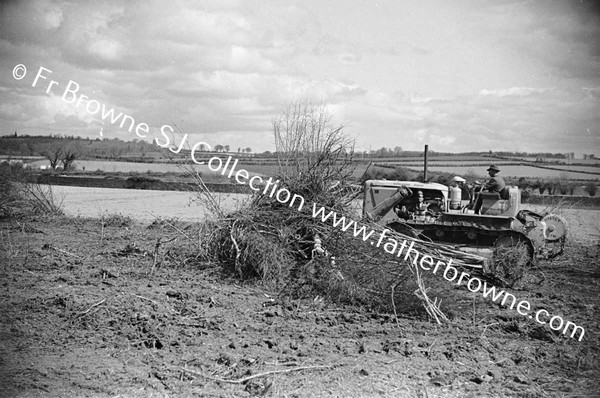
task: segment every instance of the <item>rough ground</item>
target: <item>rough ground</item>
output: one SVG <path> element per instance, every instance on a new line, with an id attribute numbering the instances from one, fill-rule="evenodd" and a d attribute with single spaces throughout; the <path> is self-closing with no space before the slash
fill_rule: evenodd
<path id="1" fill-rule="evenodd" d="M 341 308 L 320 300 L 286 301 L 259 283 L 243 283 L 221 276 L 214 266 L 186 260 L 182 253 L 201 243 L 183 238 L 192 230 L 162 222 L 138 226 L 115 217 L 103 228 L 99 219 L 61 218 L 30 222 L 0 221 L 0 397 L 150 397 L 243 396 L 293 397 L 320 396 L 459 397 L 542 396 L 571 397 L 600 396 L 599 346 L 600 277 L 598 231 L 584 231 L 568 245 L 566 254 L 534 271 L 530 286 L 513 294 L 587 328 L 582 343 L 556 333 L 461 287 L 452 289 L 443 306 L 453 319 L 451 324 L 438 326 L 420 314 L 407 315 L 373 314 L 359 308 Z M 157 237 L 162 237 L 156 265 L 151 276 Z"/>

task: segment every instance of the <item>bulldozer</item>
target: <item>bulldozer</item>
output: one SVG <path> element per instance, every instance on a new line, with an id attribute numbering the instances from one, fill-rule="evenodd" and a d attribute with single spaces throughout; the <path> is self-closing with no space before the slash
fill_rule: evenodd
<path id="1" fill-rule="evenodd" d="M 499 262 L 500 253 L 511 252 L 511 259 L 508 263 L 504 261 L 503 267 L 522 269 L 535 265 L 541 259 L 549 259 L 562 254 L 568 230 L 567 224 L 564 218 L 555 214 L 539 214 L 532 211 L 521 209 L 521 195 L 517 186 L 508 186 L 500 193 L 489 193 L 474 189 L 468 200 L 457 199 L 451 187 L 437 183 L 408 181 L 369 180 L 364 183 L 363 217 L 374 220 L 380 225 L 411 237 L 450 245 L 456 249 L 481 255 L 489 259 L 484 270 L 510 280 L 511 269 L 499 270 Z M 474 203 L 479 200 L 481 204 L 477 212 L 473 209 Z"/>

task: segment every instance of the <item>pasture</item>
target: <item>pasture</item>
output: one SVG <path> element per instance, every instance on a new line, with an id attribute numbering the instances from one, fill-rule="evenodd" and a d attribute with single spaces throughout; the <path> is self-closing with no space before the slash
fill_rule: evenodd
<path id="1" fill-rule="evenodd" d="M 144 173 L 148 172 L 159 173 L 181 173 L 186 172 L 191 169 L 201 173 L 206 173 L 211 172 L 207 165 L 197 165 L 192 163 L 180 165 L 170 163 L 146 163 L 99 160 L 77 160 L 75 163 L 76 170 L 89 172 L 93 172 L 98 170 L 109 173 Z M 40 160 L 30 163 L 31 167 L 38 168 L 41 166 L 49 166 L 48 160 Z"/>
<path id="2" fill-rule="evenodd" d="M 428 163 L 428 170 L 432 172 L 447 172 L 459 175 L 476 175 L 482 177 L 487 176 L 486 168 L 493 163 L 499 166 L 502 170 L 500 175 L 504 177 L 526 178 L 592 180 L 600 179 L 600 167 L 575 165 L 555 164 L 542 164 L 538 167 L 518 164 L 514 161 L 490 158 L 479 156 L 457 158 L 449 156 L 441 156 L 430 159 Z M 107 173 L 171 173 L 180 174 L 189 173 L 193 170 L 203 175 L 218 174 L 211 171 L 207 165 L 197 165 L 190 162 L 179 165 L 171 163 L 145 163 L 97 160 L 77 160 L 76 165 L 77 171 L 86 173 L 99 171 Z M 240 158 L 237 169 L 244 168 L 252 175 L 271 176 L 277 175 L 278 165 L 271 160 L 262 164 L 256 159 L 246 159 Z M 402 166 L 419 172 L 423 170 L 423 159 L 415 158 L 373 159 L 373 165 Z M 362 159 L 358 159 L 356 177 L 360 177 L 367 165 Z M 48 166 L 49 162 L 45 160 L 37 160 L 28 164 L 37 169 L 43 165 Z"/>
<path id="3" fill-rule="evenodd" d="M 598 174 L 590 174 L 577 172 L 576 166 L 570 166 L 573 168 L 566 168 L 562 170 L 556 170 L 530 166 L 518 165 L 507 165 L 497 164 L 501 170 L 499 176 L 506 177 L 514 177 L 518 178 L 522 177 L 533 178 L 551 179 L 558 178 L 584 180 L 593 180 L 600 179 L 600 170 L 597 169 Z M 428 170 L 432 172 L 447 172 L 459 175 L 477 175 L 483 178 L 487 176 L 486 170 L 489 164 L 482 164 L 478 166 L 438 166 L 429 163 Z M 423 170 L 421 168 L 415 170 Z"/>

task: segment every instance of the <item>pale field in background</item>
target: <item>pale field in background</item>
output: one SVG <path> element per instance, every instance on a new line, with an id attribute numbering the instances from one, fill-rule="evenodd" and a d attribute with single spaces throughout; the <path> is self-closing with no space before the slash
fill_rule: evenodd
<path id="1" fill-rule="evenodd" d="M 196 165 L 191 162 L 180 165 L 169 163 L 142 163 L 95 160 L 80 160 L 75 162 L 77 170 L 85 169 L 86 173 L 98 170 L 106 172 L 120 172 L 127 173 L 131 172 L 144 173 L 149 171 L 163 173 L 167 172 L 186 173 L 193 169 L 200 173 L 219 174 L 210 170 L 207 165 Z M 497 162 L 501 169 L 501 175 L 507 177 L 554 178 L 562 177 L 588 180 L 600 179 L 600 167 L 571 165 L 548 165 L 549 167 L 560 168 L 561 170 L 544 169 L 536 167 L 515 165 L 502 165 L 502 161 Z M 443 164 L 454 164 L 450 166 L 437 166 L 435 161 L 429 161 L 428 171 L 439 172 L 448 172 L 463 175 L 471 173 L 483 176 L 487 176 L 486 170 L 489 165 L 487 162 L 480 165 L 472 165 L 473 162 L 463 161 L 442 161 Z M 244 159 L 238 159 L 236 170 L 243 168 L 250 172 L 250 175 L 272 175 L 276 173 L 277 165 L 244 165 Z M 398 162 L 397 165 L 417 170 L 422 170 L 422 163 L 408 163 Z M 45 159 L 29 163 L 36 169 L 43 165 L 49 166 L 49 162 Z M 589 171 L 597 174 L 580 173 L 576 171 Z M 462 166 L 460 162 L 472 164 L 467 166 Z M 237 158 L 233 155 L 232 162 Z M 223 155 L 224 161 L 228 157 Z"/>
<path id="2" fill-rule="evenodd" d="M 600 173 L 600 169 L 592 167 L 582 166 L 565 166 L 563 165 L 557 166 L 565 170 L 556 170 L 527 166 L 505 165 L 498 165 L 501 170 L 499 175 L 505 177 L 551 178 L 566 177 L 565 178 L 591 180 L 600 179 L 600 174 L 588 174 L 576 172 L 577 168 L 594 171 Z M 435 166 L 429 165 L 428 170 L 434 172 L 448 172 L 460 175 L 466 175 L 470 173 L 474 173 L 481 176 L 487 176 L 487 165 L 477 166 Z"/>
<path id="3" fill-rule="evenodd" d="M 178 166 L 177 164 L 169 163 L 145 163 L 127 162 L 113 161 L 91 160 L 77 160 L 75 163 L 77 170 L 82 170 L 84 167 L 87 172 L 99 170 L 106 172 L 133 172 L 144 173 L 148 171 L 155 172 L 172 172 L 181 173 L 184 169 L 186 172 L 192 168 L 199 172 L 211 172 L 207 165 L 196 165 L 191 162 Z M 32 167 L 39 168 L 40 165 L 49 166 L 49 160 L 39 160 L 30 163 Z"/>
<path id="4" fill-rule="evenodd" d="M 142 222 L 151 222 L 157 218 L 177 218 L 184 221 L 201 221 L 205 219 L 208 213 L 207 208 L 196 200 L 196 194 L 187 192 L 122 189 L 96 188 L 63 186 L 54 186 L 53 190 L 58 200 L 63 200 L 63 209 L 68 216 L 77 216 L 99 218 L 103 215 L 118 214 L 131 217 Z M 212 194 L 225 210 L 232 211 L 250 196 L 245 194 L 218 194 Z"/>
<path id="5" fill-rule="evenodd" d="M 180 165 L 172 163 L 142 163 L 113 161 L 91 160 L 78 160 L 75 162 L 76 170 L 83 170 L 85 167 L 85 172 L 93 172 L 99 170 L 106 172 L 116 172 L 129 173 L 133 172 L 142 173 L 150 172 L 165 173 L 189 173 L 193 170 L 203 174 L 211 174 L 218 175 L 221 171 L 215 172 L 209 169 L 208 165 L 198 165 L 190 161 Z M 238 163 L 235 168 L 234 172 L 243 168 L 248 170 L 251 176 L 255 174 L 250 166 L 243 166 L 243 160 L 238 159 Z M 28 163 L 34 168 L 38 168 L 41 166 L 49 166 L 49 160 L 39 160 L 34 162 Z M 236 159 L 233 155 L 231 162 L 227 169 L 226 175 L 230 171 L 233 163 Z M 223 160 L 223 168 L 228 156 L 223 155 L 219 157 Z M 219 166 L 215 161 L 214 165 Z"/>

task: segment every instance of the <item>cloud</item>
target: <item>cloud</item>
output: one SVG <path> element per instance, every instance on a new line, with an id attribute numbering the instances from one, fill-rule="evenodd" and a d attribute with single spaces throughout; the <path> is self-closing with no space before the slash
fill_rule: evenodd
<path id="1" fill-rule="evenodd" d="M 361 54 L 351 53 L 341 53 L 337 55 L 339 62 L 343 63 L 344 64 L 354 64 L 361 61 Z"/>
<path id="2" fill-rule="evenodd" d="M 546 2 L 538 1 L 522 2 L 502 1 L 490 3 L 476 10 L 481 19 L 471 21 L 484 36 L 495 37 L 494 41 L 499 47 L 508 48 L 512 52 L 521 53 L 527 62 L 537 62 L 539 67 L 551 67 L 554 73 L 564 77 L 577 79 L 600 78 L 600 15 L 598 2 L 594 0 L 580 0 L 578 1 L 566 1 Z"/>
<path id="3" fill-rule="evenodd" d="M 527 96 L 536 93 L 540 93 L 544 92 L 544 89 L 539 89 L 527 87 L 512 87 L 507 89 L 489 90 L 485 89 L 481 90 L 480 95 L 487 96 L 496 96 L 500 97 L 513 96 Z"/>
<path id="4" fill-rule="evenodd" d="M 347 8 L 343 2 L 304 2 L 295 4 L 272 1 L 150 1 L 142 6 L 135 2 L 39 1 L 7 2 L 0 6 L 0 66 L 4 72 L 0 77 L 0 118 L 3 128 L 95 135 L 103 122 L 59 98 L 69 79 L 81 84 L 81 93 L 156 127 L 174 123 L 195 137 L 211 137 L 226 144 L 225 139 L 260 150 L 271 149 L 270 120 L 292 100 L 300 98 L 326 103 L 338 122 L 346 124 L 361 146 L 391 146 L 395 144 L 414 149 L 427 141 L 438 150 L 456 151 L 495 148 L 561 148 L 598 146 L 600 101 L 599 14 L 591 2 L 518 2 L 514 1 L 435 3 L 381 1 L 376 8 L 368 1 Z M 31 79 L 40 65 L 50 69 L 59 85 L 51 95 L 45 93 L 46 86 L 31 87 Z M 17 63 L 26 63 L 29 73 L 25 80 L 13 80 L 10 72 Z M 128 134 L 105 126 L 105 133 L 128 138 Z"/>
<path id="5" fill-rule="evenodd" d="M 409 46 L 413 53 L 419 56 L 427 56 L 432 54 L 432 51 L 424 48 L 418 47 L 420 46 L 409 45 Z"/>
<path id="6" fill-rule="evenodd" d="M 109 39 L 98 39 L 91 43 L 88 48 L 88 52 L 93 55 L 96 55 L 108 61 L 114 61 L 123 56 L 123 46 L 118 41 Z"/>
<path id="7" fill-rule="evenodd" d="M 23 43 L 46 44 L 49 35 L 55 35 L 64 20 L 62 4 L 57 2 L 40 0 L 21 2 L 12 1 L 4 2 L 0 5 L 1 24 L 0 25 L 0 36 L 14 43 Z"/>
<path id="8" fill-rule="evenodd" d="M 566 151 L 571 148 L 581 148 L 579 143 L 584 142 L 588 145 L 598 145 L 600 134 L 600 116 L 594 109 L 600 109 L 599 91 L 594 88 L 572 89 L 516 87 L 483 91 L 477 94 L 440 99 L 413 97 L 403 95 L 389 96 L 369 92 L 365 96 L 352 99 L 335 110 L 340 113 L 361 120 L 361 124 L 351 124 L 353 130 L 358 131 L 360 147 L 378 147 L 398 144 L 407 149 L 421 149 L 422 144 L 427 143 L 438 151 L 477 151 L 501 148 L 509 150 L 544 151 Z"/>
<path id="9" fill-rule="evenodd" d="M 25 111 L 26 107 L 21 104 L 13 103 L 0 103 L 0 119 L 7 120 L 19 121 L 24 123 L 28 120 L 29 116 Z"/>

